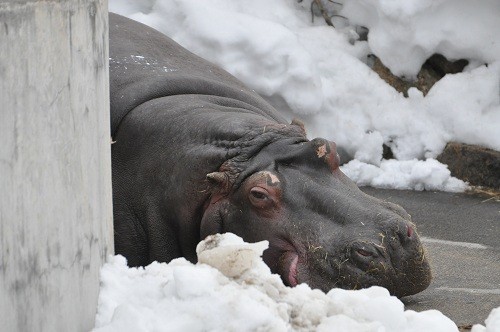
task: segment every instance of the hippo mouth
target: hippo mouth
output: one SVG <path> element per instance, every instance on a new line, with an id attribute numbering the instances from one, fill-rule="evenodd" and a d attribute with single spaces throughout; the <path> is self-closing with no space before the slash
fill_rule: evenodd
<path id="1" fill-rule="evenodd" d="M 300 256 L 299 251 L 289 240 L 281 238 L 271 242 L 270 248 L 264 252 L 264 261 L 271 267 L 271 271 L 280 275 L 281 278 L 285 285 L 293 287 L 304 281 L 300 278 L 299 274 L 301 262 L 301 254 Z M 268 264 L 272 262 L 275 264 Z"/>
<path id="2" fill-rule="evenodd" d="M 299 283 L 298 278 L 298 265 L 299 257 L 297 252 L 293 251 L 286 251 L 281 255 L 279 267 L 281 273 L 280 274 L 288 286 L 295 287 Z"/>

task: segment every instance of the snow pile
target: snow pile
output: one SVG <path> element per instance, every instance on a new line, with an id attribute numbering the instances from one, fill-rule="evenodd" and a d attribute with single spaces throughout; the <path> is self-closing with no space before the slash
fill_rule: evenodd
<path id="1" fill-rule="evenodd" d="M 499 307 L 492 310 L 488 317 L 485 321 L 485 326 L 479 325 L 481 324 L 474 325 L 471 331 L 472 332 L 500 332 L 500 307 Z"/>
<path id="2" fill-rule="evenodd" d="M 352 22 L 336 21 L 336 28 L 327 27 L 320 16 L 311 22 L 310 1 L 278 0 L 255 0 L 251 2 L 240 0 L 159 0 L 137 1 L 110 0 L 110 10 L 147 24 L 166 34 L 188 49 L 211 61 L 220 65 L 262 95 L 291 118 L 298 117 L 306 122 L 310 138 L 319 136 L 334 140 L 360 162 L 380 167 L 382 158 L 382 143 L 390 146 L 396 158 L 401 161 L 416 159 L 435 158 L 449 141 L 478 144 L 500 151 L 500 19 L 500 1 L 487 0 L 476 3 L 466 0 L 438 0 L 381 1 L 353 0 L 347 1 L 342 11 Z M 473 60 L 464 73 L 446 76 L 434 86 L 425 98 L 417 89 L 410 89 L 408 99 L 393 89 L 366 65 L 368 54 L 374 53 L 395 72 L 413 76 L 424 60 L 434 52 L 439 52 L 451 58 L 467 58 Z M 369 42 L 354 41 L 356 34 L 354 24 L 370 27 Z M 364 181 L 380 183 L 382 170 L 373 173 L 373 167 L 366 165 L 365 176 L 372 174 L 378 178 Z M 383 186 L 426 188 L 426 183 L 411 185 L 406 183 L 382 183 Z M 449 177 L 434 188 L 448 190 L 447 182 L 457 182 Z M 400 173 L 391 180 L 408 177 L 407 173 Z M 409 168 L 402 165 L 394 168 L 402 172 Z M 431 170 L 436 162 L 429 162 Z M 478 66 L 487 61 L 489 66 Z"/>
<path id="3" fill-rule="evenodd" d="M 368 41 L 371 49 L 395 75 L 400 76 L 415 77 L 423 63 L 434 53 L 439 53 L 450 59 L 469 59 L 478 64 L 491 63 L 500 60 L 500 39 L 498 33 L 500 29 L 500 2 L 496 0 L 483 0 L 479 3 L 468 0 L 414 0 L 396 1 L 374 0 L 349 0 L 344 3 L 342 14 L 349 18 L 351 23 L 362 25 L 370 29 Z"/>
<path id="4" fill-rule="evenodd" d="M 267 241 L 249 245 L 235 235 L 228 233 L 209 237 L 198 245 L 197 251 L 200 263 L 194 265 L 181 257 L 168 264 L 153 263 L 145 268 L 127 268 L 125 259 L 121 256 L 112 256 L 101 271 L 101 287 L 95 332 L 112 331 L 271 331 L 431 331 L 458 331 L 456 325 L 439 311 L 431 310 L 418 313 L 410 310 L 404 311 L 403 303 L 390 295 L 386 289 L 377 287 L 356 291 L 333 289 L 327 294 L 317 290 L 311 290 L 305 283 L 293 288 L 285 287 L 278 275 L 273 275 L 260 257 L 268 245 Z"/>
<path id="5" fill-rule="evenodd" d="M 369 186 L 381 188 L 387 188 L 417 190 L 437 190 L 453 192 L 463 192 L 467 187 L 464 182 L 455 178 L 450 176 L 450 172 L 447 167 L 434 159 L 431 158 L 424 161 L 414 159 L 406 161 L 388 160 L 383 160 L 379 167 L 353 160 L 340 167 L 343 172 L 360 186 Z"/>

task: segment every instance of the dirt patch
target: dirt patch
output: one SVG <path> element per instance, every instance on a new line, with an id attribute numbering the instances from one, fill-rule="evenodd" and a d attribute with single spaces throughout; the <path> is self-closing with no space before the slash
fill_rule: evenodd
<path id="1" fill-rule="evenodd" d="M 436 159 L 442 163 L 448 165 L 452 175 L 470 183 L 470 185 L 487 187 L 496 191 L 500 191 L 500 152 L 480 146 L 460 143 L 452 142 L 447 144 L 443 152 Z M 477 189 L 487 192 L 487 189 Z"/>

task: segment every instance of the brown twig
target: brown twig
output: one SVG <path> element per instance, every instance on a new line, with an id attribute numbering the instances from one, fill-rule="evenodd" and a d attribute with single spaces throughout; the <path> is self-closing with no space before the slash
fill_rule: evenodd
<path id="1" fill-rule="evenodd" d="M 313 7 L 315 3 L 318 7 L 326 23 L 330 26 L 335 27 L 333 23 L 332 22 L 331 17 L 329 16 L 322 3 L 321 0 L 313 0 L 311 3 L 311 13 L 314 20 L 314 18 Z"/>

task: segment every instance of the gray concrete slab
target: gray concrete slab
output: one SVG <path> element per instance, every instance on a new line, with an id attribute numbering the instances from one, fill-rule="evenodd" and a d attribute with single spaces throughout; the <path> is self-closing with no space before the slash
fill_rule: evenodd
<path id="1" fill-rule="evenodd" d="M 462 194 L 424 191 L 425 192 L 376 189 L 362 186 L 363 191 L 373 196 L 399 204 L 407 210 L 416 224 L 427 251 L 433 272 L 433 281 L 428 289 L 418 294 L 403 298 L 406 308 L 417 311 L 437 309 L 452 319 L 459 327 L 480 323 L 484 325 L 484 321 L 492 309 L 500 306 L 500 201 L 482 196 L 463 193 Z"/>
<path id="2" fill-rule="evenodd" d="M 94 327 L 100 282 L 99 272 L 108 255 L 114 253 L 113 230 L 109 101 L 108 46 L 108 1 L 82 0 L 0 0 L 0 331 L 17 332 L 88 331 Z"/>

